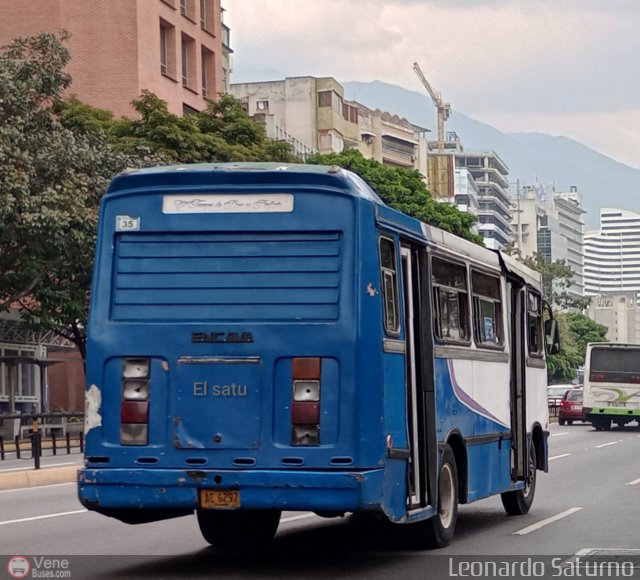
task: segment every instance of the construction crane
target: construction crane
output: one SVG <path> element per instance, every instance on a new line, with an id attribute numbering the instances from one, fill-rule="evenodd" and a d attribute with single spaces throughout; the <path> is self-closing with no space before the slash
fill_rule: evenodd
<path id="1" fill-rule="evenodd" d="M 451 109 L 450 103 L 444 102 L 440 93 L 436 93 L 424 75 L 418 63 L 414 62 L 412 67 L 429 94 L 436 107 L 437 113 L 437 133 L 438 151 L 443 154 L 444 150 L 444 141 L 445 143 L 444 125 L 445 121 L 449 118 Z"/>

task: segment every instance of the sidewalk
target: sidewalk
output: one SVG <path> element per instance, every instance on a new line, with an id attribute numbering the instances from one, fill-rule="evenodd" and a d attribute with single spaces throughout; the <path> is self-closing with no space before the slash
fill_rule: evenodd
<path id="1" fill-rule="evenodd" d="M 72 482 L 76 481 L 77 472 L 81 465 L 74 465 L 59 467 L 47 467 L 46 465 L 37 470 L 32 467 L 13 471 L 0 472 L 0 491 L 5 490 Z"/>
<path id="2" fill-rule="evenodd" d="M 75 481 L 77 470 L 83 466 L 83 455 L 77 446 L 71 448 L 71 453 L 67 454 L 64 446 L 58 447 L 58 453 L 53 456 L 52 440 L 44 440 L 42 444 L 42 454 L 40 458 L 40 469 L 35 469 L 32 454 L 31 443 L 24 441 L 20 443 L 20 449 L 23 456 L 19 459 L 17 458 L 15 446 L 12 442 L 5 444 L 5 459 L 0 461 L 0 491 L 14 489 L 71 482 Z"/>

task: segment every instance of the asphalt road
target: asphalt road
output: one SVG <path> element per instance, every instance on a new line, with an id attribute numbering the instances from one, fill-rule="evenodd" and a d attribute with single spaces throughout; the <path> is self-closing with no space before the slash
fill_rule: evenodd
<path id="1" fill-rule="evenodd" d="M 132 527 L 84 510 L 75 497 L 75 483 L 0 492 L 0 555 L 46 554 L 52 557 L 81 556 L 71 558 L 71 578 L 176 578 L 201 577 L 226 578 L 431 578 L 464 576 L 458 564 L 492 555 L 498 562 L 512 556 L 544 561 L 546 577 L 555 577 L 560 568 L 551 568 L 550 557 L 600 553 L 620 559 L 640 559 L 640 431 L 634 427 L 597 433 L 590 425 L 577 424 L 570 426 L 551 425 L 549 474 L 539 474 L 536 497 L 529 515 L 507 518 L 498 497 L 460 507 L 456 536 L 450 547 L 432 552 L 408 551 L 386 526 L 358 525 L 349 518 L 324 519 L 309 513 L 284 513 L 274 545 L 267 554 L 237 557 L 217 553 L 201 537 L 194 516 Z M 0 557 L 0 579 L 6 576 L 6 558 Z"/>

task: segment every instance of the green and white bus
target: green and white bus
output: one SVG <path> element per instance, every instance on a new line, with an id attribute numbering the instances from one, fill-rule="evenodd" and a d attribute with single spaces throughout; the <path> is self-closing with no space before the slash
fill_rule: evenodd
<path id="1" fill-rule="evenodd" d="M 610 343 L 588 343 L 586 352 L 584 382 L 584 392 L 583 409 L 587 420 L 591 422 L 596 430 L 609 430 L 614 422 L 620 427 L 636 420 L 640 429 L 640 344 Z"/>

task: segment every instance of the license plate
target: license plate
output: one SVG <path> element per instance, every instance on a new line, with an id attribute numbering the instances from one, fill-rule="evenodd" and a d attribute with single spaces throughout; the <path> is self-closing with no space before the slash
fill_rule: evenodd
<path id="1" fill-rule="evenodd" d="M 583 406 L 577 405 L 572 405 L 572 410 L 575 411 L 581 411 L 582 407 Z"/>
<path id="2" fill-rule="evenodd" d="M 236 490 L 199 490 L 199 506 L 203 509 L 218 509 L 222 508 L 233 509 L 240 507 L 240 503 L 239 492 Z"/>

